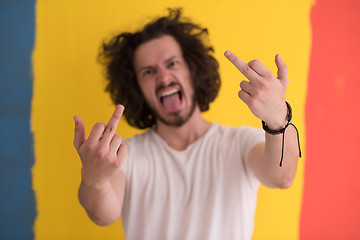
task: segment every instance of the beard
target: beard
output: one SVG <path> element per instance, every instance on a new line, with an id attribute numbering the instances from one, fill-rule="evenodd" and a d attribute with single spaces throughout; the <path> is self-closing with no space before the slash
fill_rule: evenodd
<path id="1" fill-rule="evenodd" d="M 193 95 L 192 94 L 191 100 L 190 111 L 184 116 L 180 116 L 180 113 L 178 112 L 172 113 L 172 114 L 174 118 L 170 119 L 167 119 L 160 115 L 156 110 L 151 107 L 150 108 L 153 116 L 155 117 L 156 121 L 159 121 L 163 123 L 168 126 L 174 127 L 178 127 L 176 128 L 183 126 L 190 118 L 193 114 L 196 106 L 196 97 Z"/>

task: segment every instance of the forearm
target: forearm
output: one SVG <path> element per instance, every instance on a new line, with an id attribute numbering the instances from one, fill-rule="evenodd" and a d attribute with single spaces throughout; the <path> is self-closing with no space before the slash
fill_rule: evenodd
<path id="1" fill-rule="evenodd" d="M 299 154 L 297 135 L 294 127 L 289 125 L 285 132 L 284 142 L 284 146 L 283 145 L 283 134 L 273 135 L 266 133 L 265 141 L 264 154 L 262 161 L 262 167 L 263 175 L 267 184 L 271 187 L 286 188 L 290 187 L 292 183 L 296 173 L 297 165 Z M 282 165 L 280 168 L 280 163 L 282 156 L 282 146 L 284 148 L 283 153 Z"/>
<path id="2" fill-rule="evenodd" d="M 250 166 L 260 181 L 266 186 L 271 187 L 288 188 L 292 183 L 295 176 L 299 154 L 298 140 L 296 135 L 296 131 L 292 125 L 288 125 L 292 117 L 290 105 L 285 100 L 285 94 L 287 86 L 289 82 L 287 66 L 278 53 L 276 56 L 275 62 L 278 69 L 276 78 L 259 60 L 252 60 L 247 64 L 229 51 L 225 51 L 225 55 L 244 75 L 250 81 L 242 81 L 240 84 L 241 89 L 238 94 L 240 99 L 246 103 L 254 115 L 263 121 L 264 126 L 269 132 L 276 133 L 281 133 L 277 135 L 266 134 L 265 144 L 260 144 L 254 147 L 250 152 L 247 159 Z M 285 131 L 284 146 L 283 144 L 283 133 L 279 130 L 285 127 Z M 282 146 L 284 147 L 284 155 L 282 159 Z M 279 166 L 281 159 L 285 163 Z"/>
<path id="3" fill-rule="evenodd" d="M 119 218 L 121 214 L 122 200 L 121 201 L 114 191 L 110 181 L 109 181 L 101 186 L 90 186 L 82 182 L 79 189 L 79 201 L 86 211 L 91 220 L 98 225 L 103 226 L 111 224 Z"/>

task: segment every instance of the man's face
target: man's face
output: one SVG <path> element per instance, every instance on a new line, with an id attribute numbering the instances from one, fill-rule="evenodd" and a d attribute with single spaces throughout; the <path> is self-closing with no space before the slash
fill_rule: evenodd
<path id="1" fill-rule="evenodd" d="M 148 104 L 154 113 L 156 120 L 171 126 L 179 127 L 183 125 L 192 115 L 196 106 L 194 92 L 190 76 L 190 71 L 182 55 L 181 49 L 179 45 L 173 37 L 169 35 L 165 35 L 142 44 L 135 50 L 134 57 L 134 66 L 138 82 L 142 92 Z"/>

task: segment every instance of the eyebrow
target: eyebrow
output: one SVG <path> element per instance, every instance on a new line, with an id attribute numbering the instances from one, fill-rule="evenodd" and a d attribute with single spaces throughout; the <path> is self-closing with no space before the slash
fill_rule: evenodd
<path id="1" fill-rule="evenodd" d="M 173 56 L 172 56 L 169 58 L 163 61 L 163 62 L 165 65 L 177 58 L 179 58 L 179 56 L 175 55 Z M 149 69 L 153 67 L 154 66 L 148 65 L 150 66 L 144 66 L 139 68 L 138 71 L 139 72 L 140 72 L 145 69 Z"/>
<path id="2" fill-rule="evenodd" d="M 176 58 L 178 58 L 178 56 L 174 55 L 176 56 L 173 56 L 166 60 L 164 62 L 165 66 L 167 64 Z"/>

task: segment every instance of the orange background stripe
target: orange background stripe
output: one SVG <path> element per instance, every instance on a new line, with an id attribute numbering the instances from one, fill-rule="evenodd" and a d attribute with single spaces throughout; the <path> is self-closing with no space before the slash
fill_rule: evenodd
<path id="1" fill-rule="evenodd" d="M 360 218 L 360 207 L 359 203 L 360 193 L 360 159 L 359 155 L 360 133 L 359 121 L 360 117 L 360 96 L 359 92 L 360 86 L 360 76 L 358 72 L 360 61 L 360 1 L 318 0 L 311 11 L 312 32 L 313 37 L 308 86 L 308 92 L 306 104 L 306 143 L 307 155 L 305 169 L 305 176 L 302 211 L 300 225 L 300 233 L 301 239 L 352 239 L 359 238 L 360 234 L 359 222 Z"/>

